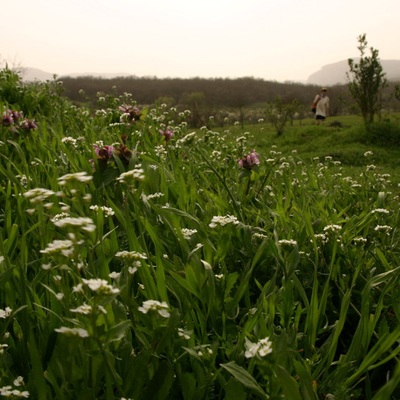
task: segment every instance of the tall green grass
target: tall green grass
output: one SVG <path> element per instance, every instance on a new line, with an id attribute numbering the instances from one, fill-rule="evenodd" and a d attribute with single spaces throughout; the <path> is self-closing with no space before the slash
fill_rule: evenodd
<path id="1" fill-rule="evenodd" d="M 379 166 L 373 166 L 376 149 L 353 144 L 344 131 L 332 132 L 329 127 L 304 126 L 281 136 L 279 144 L 266 126 L 254 126 L 249 134 L 235 127 L 219 132 L 205 128 L 192 133 L 185 122 L 185 116 L 163 106 L 140 110 L 140 118 L 121 117 L 119 106 L 130 98 L 107 99 L 108 108 L 92 113 L 63 102 L 63 115 L 34 115 L 39 129 L 23 133 L 1 125 L 0 298 L 0 395 L 41 399 L 291 399 L 399 399 L 400 370 L 399 365 L 399 215 L 397 183 Z M 332 153 L 334 137 L 347 137 L 343 152 L 354 146 L 360 160 L 356 175 Z M 254 149 L 259 153 L 260 166 L 246 170 L 240 169 L 237 161 Z M 96 154 L 94 146 L 114 145 L 114 153 Z M 174 133 L 170 139 L 160 133 L 168 128 Z M 18 109 L 18 104 L 3 103 L 1 107 Z M 322 141 L 326 147 L 312 148 Z"/>

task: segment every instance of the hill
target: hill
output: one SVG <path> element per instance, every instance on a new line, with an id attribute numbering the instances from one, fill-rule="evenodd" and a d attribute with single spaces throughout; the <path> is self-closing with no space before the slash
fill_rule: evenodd
<path id="1" fill-rule="evenodd" d="M 21 74 L 23 81 L 27 82 L 31 82 L 36 80 L 41 81 L 53 80 L 56 74 L 51 73 L 35 68 L 26 68 L 21 68 Z M 57 75 L 57 78 L 67 77 L 78 77 L 89 76 L 99 78 L 110 79 L 118 77 L 125 77 L 132 76 L 132 74 L 126 73 L 120 72 L 122 73 L 105 73 L 87 72 L 82 73 L 74 73 L 62 75 Z"/>
<path id="2" fill-rule="evenodd" d="M 338 84 L 343 84 L 347 83 L 347 79 L 346 74 L 349 70 L 348 61 L 346 60 L 341 61 L 323 66 L 320 70 L 310 75 L 307 81 L 308 84 L 313 84 L 327 86 L 332 86 Z M 380 60 L 382 66 L 384 71 L 387 75 L 387 79 L 390 81 L 400 81 L 400 60 Z"/>

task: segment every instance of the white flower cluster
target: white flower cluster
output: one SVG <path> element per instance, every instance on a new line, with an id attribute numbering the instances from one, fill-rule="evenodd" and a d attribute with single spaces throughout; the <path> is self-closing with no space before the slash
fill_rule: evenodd
<path id="1" fill-rule="evenodd" d="M 295 247 L 297 245 L 297 241 L 290 239 L 291 240 L 283 239 L 281 240 L 280 240 L 277 242 L 281 245 L 286 245 Z"/>
<path id="2" fill-rule="evenodd" d="M 0 396 L 6 397 L 17 398 L 28 398 L 30 394 L 27 390 L 22 391 L 20 390 L 12 387 L 11 385 L 7 385 L 0 388 Z M 13 382 L 14 387 L 20 387 L 25 385 L 24 381 L 22 376 L 18 376 Z"/>
<path id="3" fill-rule="evenodd" d="M 50 254 L 59 253 L 66 257 L 69 257 L 73 255 L 74 251 L 74 247 L 75 243 L 71 240 L 67 239 L 65 240 L 55 240 L 47 245 L 47 246 L 44 250 L 40 250 L 41 253 L 46 254 Z"/>
<path id="4" fill-rule="evenodd" d="M 24 193 L 23 195 L 30 200 L 31 203 L 35 204 L 40 203 L 44 201 L 48 198 L 55 194 L 56 193 L 52 191 L 47 189 L 41 188 L 34 188 Z"/>
<path id="5" fill-rule="evenodd" d="M 144 180 L 145 176 L 144 171 L 139 164 L 138 166 L 137 166 L 133 169 L 123 173 L 117 178 L 117 182 L 118 181 L 122 183 L 132 183 L 132 181 L 137 180 Z"/>
<path id="6" fill-rule="evenodd" d="M 272 352 L 272 343 L 269 339 L 269 337 L 260 340 L 256 343 L 252 343 L 251 341 L 246 338 L 246 342 L 245 344 L 246 348 L 245 355 L 246 358 L 252 358 L 257 356 L 262 357 L 264 357 Z"/>
<path id="7" fill-rule="evenodd" d="M 81 229 L 86 232 L 93 232 L 96 230 L 96 226 L 94 224 L 92 219 L 87 217 L 67 217 L 55 221 L 53 222 L 55 226 L 62 228 L 67 227 L 77 227 Z"/>
<path id="8" fill-rule="evenodd" d="M 154 311 L 158 312 L 159 315 L 165 318 L 171 317 L 170 316 L 170 314 L 168 310 L 169 308 L 168 304 L 165 302 L 160 302 L 156 300 L 147 300 L 143 302 L 142 306 L 138 308 L 139 311 L 145 314 L 146 314 L 150 311 Z"/>
<path id="9" fill-rule="evenodd" d="M 70 337 L 79 337 L 84 338 L 89 337 L 89 334 L 87 330 L 80 328 L 75 328 L 61 327 L 54 330 L 57 332 L 63 334 Z"/>
<path id="10" fill-rule="evenodd" d="M 389 210 L 387 210 L 382 208 L 378 208 L 371 211 L 372 214 L 378 213 L 381 214 L 388 214 L 390 213 Z"/>
<path id="11" fill-rule="evenodd" d="M 69 182 L 73 182 L 75 181 L 85 183 L 90 182 L 93 178 L 92 176 L 87 174 L 87 172 L 83 171 L 84 172 L 79 172 L 67 174 L 59 178 L 58 179 L 59 185 L 64 186 Z"/>
<path id="12" fill-rule="evenodd" d="M 219 225 L 224 226 L 228 224 L 232 224 L 237 225 L 240 223 L 236 217 L 231 215 L 228 215 L 224 216 L 215 216 L 213 217 L 211 223 L 208 225 L 212 228 L 214 228 L 218 226 Z"/>
<path id="13" fill-rule="evenodd" d="M 117 288 L 112 287 L 114 286 L 109 285 L 107 281 L 103 279 L 82 279 L 82 282 L 86 285 L 93 291 L 100 294 L 109 295 L 117 294 L 121 291 Z"/>
<path id="14" fill-rule="evenodd" d="M 146 260 L 147 258 L 147 256 L 143 253 L 142 253 L 135 251 L 119 251 L 121 252 L 117 252 L 115 256 L 123 259 L 130 260 Z"/>
<path id="15" fill-rule="evenodd" d="M 12 309 L 10 307 L 6 307 L 3 311 L 3 309 L 0 309 L 0 318 L 4 319 L 11 315 Z"/>
<path id="16" fill-rule="evenodd" d="M 182 228 L 181 230 L 182 236 L 183 234 L 184 239 L 189 240 L 191 239 L 191 236 L 197 233 L 197 231 L 196 229 L 192 229 Z"/>
<path id="17" fill-rule="evenodd" d="M 103 211 L 104 215 L 107 217 L 113 216 L 115 213 L 113 209 L 109 207 L 103 206 L 94 205 L 90 206 L 90 209 L 96 211 L 96 212 L 101 211 Z"/>

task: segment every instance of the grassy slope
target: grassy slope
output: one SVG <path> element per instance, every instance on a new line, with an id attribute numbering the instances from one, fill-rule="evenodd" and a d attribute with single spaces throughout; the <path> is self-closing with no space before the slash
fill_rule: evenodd
<path id="1" fill-rule="evenodd" d="M 396 147 L 373 145 L 366 142 L 364 129 L 361 117 L 353 116 L 330 117 L 323 126 L 316 126 L 312 118 L 301 121 L 295 121 L 292 126 L 288 124 L 283 135 L 277 136 L 271 124 L 245 126 L 244 130 L 251 133 L 253 147 L 261 154 L 268 151 L 272 146 L 276 146 L 283 156 L 287 156 L 294 151 L 305 161 L 318 157 L 322 159 L 329 155 L 336 161 L 341 161 L 344 173 L 354 176 L 358 176 L 360 172 L 365 170 L 366 165 L 376 165 L 378 173 L 389 173 L 394 183 L 400 183 L 400 148 Z M 340 122 L 343 127 L 331 127 L 332 122 Z M 368 151 L 373 152 L 372 156 L 368 157 L 364 155 Z M 236 126 L 235 130 L 238 134 L 244 132 Z"/>

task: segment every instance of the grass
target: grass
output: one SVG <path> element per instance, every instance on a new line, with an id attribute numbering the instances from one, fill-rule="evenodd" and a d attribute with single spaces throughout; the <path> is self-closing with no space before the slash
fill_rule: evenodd
<path id="1" fill-rule="evenodd" d="M 340 119 L 348 128 L 315 127 L 308 121 L 292 126 L 278 138 L 266 123 L 240 130 L 236 125 L 222 132 L 206 129 L 190 131 L 183 115 L 164 107 L 139 110 L 131 99 L 128 108 L 132 113 L 123 114 L 117 99 L 93 114 L 73 106 L 45 86 L 41 97 L 54 105 L 49 110 L 27 114 L 35 107 L 25 100 L 23 113 L 37 121 L 37 129 L 25 130 L 15 122 L 0 126 L 1 137 L 0 192 L 0 396 L 42 399 L 291 399 L 356 399 L 383 400 L 399 398 L 400 309 L 398 305 L 399 250 L 398 178 L 386 175 L 398 167 L 394 149 L 362 143 L 360 124 L 352 117 Z M 2 109 L 21 109 L 18 103 L 8 104 L 3 100 Z M 242 159 L 246 168 L 239 168 L 237 160 Z M 247 158 L 253 148 L 258 154 Z"/>

